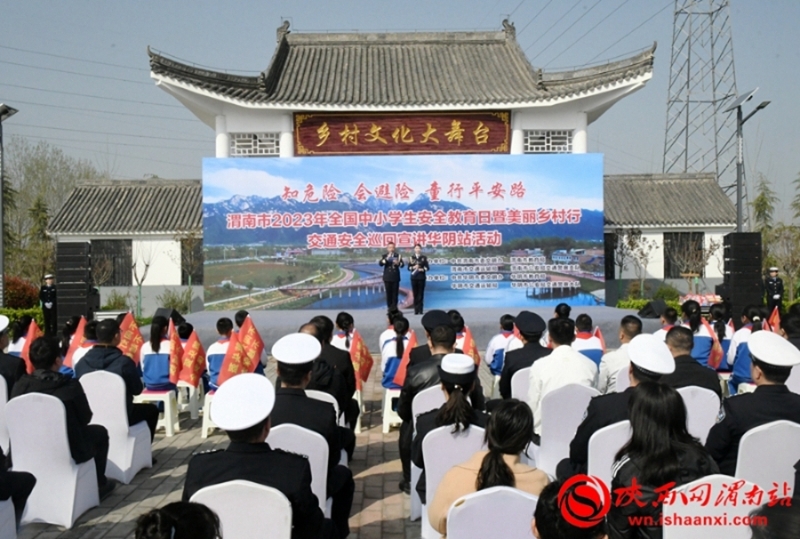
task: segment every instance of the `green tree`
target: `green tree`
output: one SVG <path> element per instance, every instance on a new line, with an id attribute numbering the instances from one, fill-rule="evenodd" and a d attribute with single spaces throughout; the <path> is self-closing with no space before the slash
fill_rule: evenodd
<path id="1" fill-rule="evenodd" d="M 759 180 L 757 186 L 757 194 L 755 198 L 751 203 L 754 215 L 755 230 L 763 234 L 769 232 L 773 226 L 773 218 L 776 204 L 778 200 L 776 193 L 772 188 L 771 183 L 765 175 L 758 173 Z"/>

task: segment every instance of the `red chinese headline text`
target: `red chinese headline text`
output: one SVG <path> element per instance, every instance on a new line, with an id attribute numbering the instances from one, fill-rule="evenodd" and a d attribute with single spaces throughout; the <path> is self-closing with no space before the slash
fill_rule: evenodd
<path id="1" fill-rule="evenodd" d="M 658 495 L 658 499 L 652 502 L 652 506 L 665 505 L 680 505 L 698 504 L 704 507 L 711 504 L 715 507 L 744 505 L 759 506 L 766 502 L 770 506 L 791 504 L 791 489 L 785 481 L 780 487 L 777 483 L 773 483 L 773 488 L 767 491 L 756 485 L 744 490 L 745 480 L 738 480 L 722 486 L 718 492 L 712 492 L 712 485 L 708 483 L 701 483 L 690 489 L 687 493 L 673 491 L 677 483 L 672 482 L 657 488 L 653 491 Z M 635 504 L 642 508 L 648 503 L 642 500 L 642 487 L 634 477 L 630 486 L 614 489 L 615 498 L 614 505 L 618 507 Z"/>
<path id="2" fill-rule="evenodd" d="M 443 196 L 459 200 L 463 197 L 473 197 L 477 199 L 483 196 L 487 196 L 492 200 L 503 200 L 507 197 L 521 199 L 525 196 L 526 190 L 522 181 L 513 183 L 507 188 L 500 182 L 496 182 L 484 190 L 482 183 L 477 181 L 465 186 L 457 182 L 452 182 L 447 187 L 434 180 L 425 192 L 431 201 L 440 201 Z M 369 188 L 362 182 L 358 186 L 351 196 L 360 202 L 364 202 L 371 197 L 384 200 L 410 200 L 415 192 L 406 182 L 395 183 L 394 190 L 388 182 Z M 308 183 L 301 194 L 300 190 L 285 186 L 281 197 L 284 201 L 289 200 L 299 200 L 304 203 L 313 203 L 337 201 L 343 192 L 332 183 L 323 185 L 319 194 L 314 184 Z"/>
<path id="3" fill-rule="evenodd" d="M 385 248 L 389 243 L 393 243 L 399 248 L 411 248 L 418 243 L 423 246 L 446 247 L 502 246 L 502 235 L 498 230 L 478 231 L 412 232 L 372 232 L 351 234 L 346 232 L 342 233 L 333 233 L 311 234 L 307 235 L 307 249 L 370 248 Z"/>

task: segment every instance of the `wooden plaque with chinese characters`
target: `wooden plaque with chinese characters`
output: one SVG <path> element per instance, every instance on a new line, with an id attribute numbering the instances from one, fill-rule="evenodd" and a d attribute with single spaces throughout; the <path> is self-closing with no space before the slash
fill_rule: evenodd
<path id="1" fill-rule="evenodd" d="M 294 113 L 295 134 L 295 156 L 378 154 L 434 154 L 509 153 L 510 141 L 510 111 L 485 111 L 481 112 L 468 112 L 372 113 L 355 114 L 337 113 Z"/>

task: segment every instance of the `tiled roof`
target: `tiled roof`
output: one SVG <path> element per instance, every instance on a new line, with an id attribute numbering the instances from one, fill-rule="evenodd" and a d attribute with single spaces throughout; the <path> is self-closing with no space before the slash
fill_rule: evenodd
<path id="1" fill-rule="evenodd" d="M 607 226 L 670 226 L 693 225 L 736 225 L 736 210 L 732 202 L 719 185 L 714 174 L 638 174 L 636 175 L 612 175 L 604 177 L 604 218 Z"/>
<path id="2" fill-rule="evenodd" d="M 156 179 L 135 181 L 109 181 L 78 185 L 72 192 L 60 210 L 50 222 L 49 230 L 50 234 L 123 234 L 173 233 L 202 230 L 202 189 L 200 180 L 167 180 Z"/>
<path id="3" fill-rule="evenodd" d="M 257 76 L 238 76 L 190 66 L 149 50 L 152 78 L 177 82 L 218 96 L 252 105 L 396 107 L 510 104 L 549 100 L 566 97 L 652 74 L 655 46 L 630 58 L 580 70 L 546 73 L 533 67 L 516 41 L 513 25 L 504 22 L 504 30 L 495 32 L 383 33 L 289 33 L 287 24 L 278 30 L 278 43 L 269 67 Z"/>

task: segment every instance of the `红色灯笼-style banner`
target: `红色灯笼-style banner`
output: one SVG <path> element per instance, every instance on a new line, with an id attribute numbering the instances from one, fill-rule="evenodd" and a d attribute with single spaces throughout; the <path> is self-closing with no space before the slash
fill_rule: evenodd
<path id="1" fill-rule="evenodd" d="M 406 264 L 414 253 L 414 244 L 420 244 L 430 263 L 425 294 L 425 309 L 502 306 L 520 308 L 553 305 L 563 301 L 576 305 L 601 305 L 604 280 L 603 221 L 603 167 L 601 154 L 524 155 L 349 156 L 293 158 L 208 158 L 203 161 L 204 278 L 207 309 L 379 308 L 385 305 L 380 258 L 391 241 Z M 400 307 L 411 303 L 410 272 L 406 266 L 401 272 Z"/>

